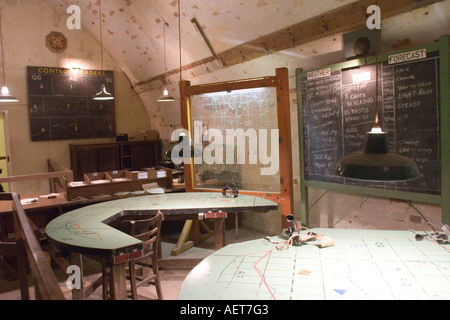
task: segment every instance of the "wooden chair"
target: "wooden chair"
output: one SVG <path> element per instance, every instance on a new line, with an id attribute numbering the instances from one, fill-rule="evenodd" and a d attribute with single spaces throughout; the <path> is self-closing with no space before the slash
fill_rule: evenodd
<path id="1" fill-rule="evenodd" d="M 132 299 L 137 300 L 137 288 L 147 283 L 153 284 L 156 288 L 158 299 L 163 299 L 159 274 L 158 259 L 160 255 L 160 236 L 161 224 L 164 219 L 163 213 L 159 212 L 154 216 L 147 219 L 131 219 L 123 220 L 114 226 L 123 232 L 127 233 L 143 242 L 143 251 L 142 256 L 137 259 L 132 260 L 128 262 L 128 278 L 130 279 L 131 291 L 131 295 Z M 110 298 L 109 293 L 110 278 L 109 276 L 110 270 L 102 267 L 102 277 L 103 297 L 104 301 Z M 136 275 L 136 265 L 144 267 L 151 268 L 152 271 L 150 275 L 144 279 L 141 277 Z M 140 282 L 135 282 L 137 278 Z M 144 270 L 142 270 L 144 275 Z"/>
<path id="2" fill-rule="evenodd" d="M 143 241 L 143 253 L 141 257 L 135 260 L 131 260 L 128 264 L 129 270 L 129 275 L 131 287 L 131 296 L 133 300 L 137 300 L 137 288 L 148 283 L 155 286 L 157 294 L 159 300 L 163 300 L 163 296 L 160 279 L 158 263 L 158 259 L 160 247 L 160 238 L 161 224 L 164 218 L 162 213 L 158 212 L 154 217 L 148 219 L 134 220 L 124 220 L 123 224 L 127 225 L 130 235 Z M 142 271 L 142 277 L 136 275 L 136 266 L 144 267 Z M 149 268 L 153 271 L 149 274 L 145 275 L 144 268 Z"/>

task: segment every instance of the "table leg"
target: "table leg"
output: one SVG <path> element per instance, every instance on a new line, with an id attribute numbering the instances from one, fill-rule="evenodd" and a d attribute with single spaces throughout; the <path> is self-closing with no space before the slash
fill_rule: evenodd
<path id="1" fill-rule="evenodd" d="M 239 213 L 237 212 L 235 212 L 235 238 L 238 239 L 239 227 L 239 215 L 238 217 Z"/>
<path id="2" fill-rule="evenodd" d="M 72 299 L 75 300 L 86 300 L 87 296 L 86 298 L 84 287 L 83 270 L 82 255 L 74 253 L 72 253 L 69 257 L 69 262 L 71 265 L 75 265 L 79 267 L 80 269 L 80 277 L 79 282 L 80 286 L 79 288 L 75 287 L 73 287 L 72 292 Z"/>
<path id="3" fill-rule="evenodd" d="M 188 237 L 193 223 L 193 220 L 186 220 L 181 233 L 178 240 L 177 245 L 174 249 L 171 250 L 171 256 L 175 256 L 181 253 L 194 246 L 194 242 L 192 241 L 188 241 Z"/>
<path id="4" fill-rule="evenodd" d="M 171 250 L 171 255 L 174 256 L 178 255 L 187 250 L 191 248 L 195 245 L 209 238 L 215 234 L 211 231 L 205 223 L 204 221 L 192 220 L 186 220 L 185 224 L 179 237 L 176 247 Z M 201 231 L 206 232 L 202 234 Z M 190 238 L 194 240 L 187 240 Z"/>
<path id="5" fill-rule="evenodd" d="M 110 299 L 113 300 L 127 300 L 126 283 L 126 263 L 122 263 L 120 264 L 108 264 L 102 269 L 107 270 L 108 274 L 108 280 Z"/>
<path id="6" fill-rule="evenodd" d="M 215 250 L 217 250 L 221 248 L 225 245 L 225 218 L 217 218 L 215 219 L 214 220 L 214 224 L 215 244 Z"/>

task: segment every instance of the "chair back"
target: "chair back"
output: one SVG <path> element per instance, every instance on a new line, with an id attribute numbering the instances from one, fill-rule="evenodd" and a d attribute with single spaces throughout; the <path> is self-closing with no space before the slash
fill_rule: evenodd
<path id="1" fill-rule="evenodd" d="M 159 243 L 160 245 L 160 238 L 161 224 L 164 218 L 162 213 L 158 212 L 155 216 L 147 219 L 142 219 L 124 220 L 122 223 L 127 225 L 129 234 L 143 242 L 143 257 L 153 254 L 158 257 Z"/>

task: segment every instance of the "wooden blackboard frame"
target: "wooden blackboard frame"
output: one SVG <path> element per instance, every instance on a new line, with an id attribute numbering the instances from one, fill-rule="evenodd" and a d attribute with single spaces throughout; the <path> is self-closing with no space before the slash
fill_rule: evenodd
<path id="1" fill-rule="evenodd" d="M 438 52 L 439 56 L 439 71 L 440 77 L 439 82 L 440 121 L 441 181 L 441 191 L 440 195 L 382 189 L 378 188 L 357 186 L 306 180 L 305 175 L 303 128 L 303 109 L 302 100 L 301 79 L 305 77 L 308 72 L 322 70 L 330 68 L 331 73 L 338 70 L 346 69 L 366 65 L 370 65 L 375 63 L 375 57 L 367 57 L 335 64 L 306 71 L 300 69 L 296 69 L 297 102 L 298 110 L 298 135 L 300 159 L 300 181 L 301 203 L 301 219 L 303 225 L 309 226 L 309 209 L 308 188 L 315 188 L 326 189 L 346 193 L 366 195 L 404 200 L 410 200 L 441 205 L 442 215 L 442 223 L 446 224 L 450 224 L 450 127 L 449 123 L 450 115 L 449 104 L 450 98 L 449 89 L 449 40 L 447 36 L 431 44 L 406 49 L 399 51 L 379 55 L 379 59 L 380 63 L 386 61 L 390 55 L 416 50 L 425 49 L 429 52 Z"/>

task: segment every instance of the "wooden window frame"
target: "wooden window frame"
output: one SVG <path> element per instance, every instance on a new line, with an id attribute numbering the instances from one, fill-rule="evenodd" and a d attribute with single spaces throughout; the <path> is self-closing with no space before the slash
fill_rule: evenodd
<path id="1" fill-rule="evenodd" d="M 277 98 L 277 117 L 279 133 L 279 161 L 280 183 L 280 192 L 239 191 L 240 193 L 250 195 L 261 197 L 275 202 L 281 205 L 282 226 L 287 227 L 286 216 L 293 213 L 293 176 L 290 109 L 289 92 L 288 72 L 287 68 L 276 68 L 276 76 L 268 76 L 249 79 L 245 79 L 216 83 L 191 86 L 189 81 L 180 81 L 180 100 L 182 129 L 188 130 L 191 136 L 193 132 L 190 97 L 196 95 L 208 93 L 227 92 L 238 90 L 266 87 L 275 87 Z M 202 192 L 207 190 L 203 188 L 193 188 L 194 182 L 192 159 L 191 162 L 184 165 L 185 177 L 185 186 L 187 192 Z M 208 187 L 207 191 L 212 192 L 221 192 L 221 189 L 209 189 Z"/>

